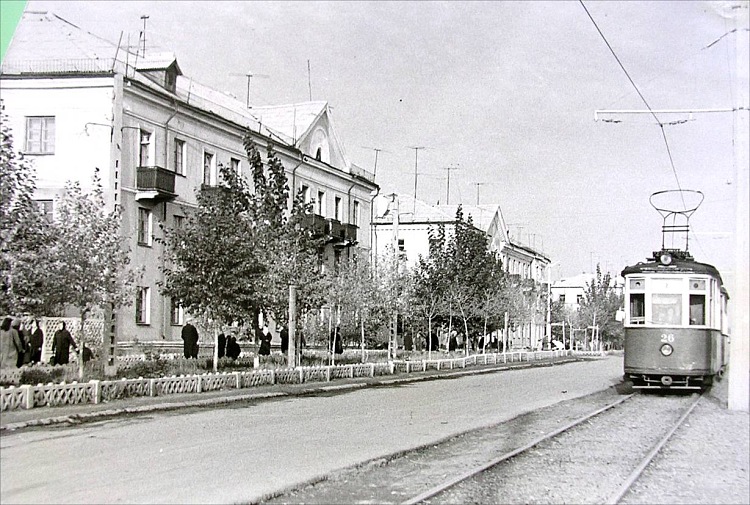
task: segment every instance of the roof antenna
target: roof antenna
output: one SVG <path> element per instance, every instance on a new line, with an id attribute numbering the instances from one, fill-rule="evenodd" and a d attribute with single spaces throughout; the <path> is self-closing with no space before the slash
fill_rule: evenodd
<path id="1" fill-rule="evenodd" d="M 310 65 L 310 61 L 308 58 L 307 62 L 308 78 L 309 102 L 310 101 L 312 101 L 311 84 L 311 76 Z"/>
<path id="2" fill-rule="evenodd" d="M 143 20 L 142 42 L 142 55 L 145 59 L 146 45 L 146 22 L 148 18 L 149 20 L 149 16 L 144 14 L 139 18 Z"/>

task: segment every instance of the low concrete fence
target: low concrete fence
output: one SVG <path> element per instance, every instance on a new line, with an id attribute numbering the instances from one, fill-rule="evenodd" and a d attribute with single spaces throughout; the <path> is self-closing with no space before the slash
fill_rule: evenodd
<path id="1" fill-rule="evenodd" d="M 0 411 L 86 403 L 96 404 L 123 398 L 149 396 L 162 396 L 184 393 L 196 393 L 226 389 L 245 388 L 277 384 L 298 384 L 310 382 L 324 382 L 346 378 L 371 377 L 396 374 L 463 368 L 471 366 L 519 362 L 530 362 L 567 356 L 603 356 L 604 352 L 555 351 L 529 351 L 473 355 L 460 358 L 411 361 L 395 361 L 376 363 L 363 363 L 343 365 L 268 369 L 262 369 L 246 372 L 228 372 L 185 375 L 166 377 L 111 380 L 94 380 L 84 383 L 69 383 L 0 387 Z"/>

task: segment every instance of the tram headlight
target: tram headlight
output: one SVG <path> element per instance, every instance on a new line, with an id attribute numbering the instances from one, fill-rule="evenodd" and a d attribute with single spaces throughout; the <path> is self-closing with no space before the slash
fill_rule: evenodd
<path id="1" fill-rule="evenodd" d="M 662 253 L 659 258 L 662 265 L 670 265 L 672 262 L 672 258 L 671 254 L 667 253 Z"/>
<path id="2" fill-rule="evenodd" d="M 664 356 L 668 356 L 672 354 L 673 352 L 673 347 L 669 344 L 663 344 L 660 349 L 660 351 Z"/>

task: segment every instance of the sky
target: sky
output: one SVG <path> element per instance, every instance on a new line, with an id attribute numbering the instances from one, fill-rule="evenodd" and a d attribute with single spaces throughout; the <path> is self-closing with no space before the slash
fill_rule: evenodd
<path id="1" fill-rule="evenodd" d="M 735 50 L 738 36 L 747 45 L 747 2 L 615 2 L 574 1 L 471 2 L 244 2 L 28 1 L 27 10 L 49 10 L 81 28 L 109 40 L 136 43 L 146 14 L 147 51 L 174 51 L 184 75 L 246 101 L 248 71 L 258 75 L 250 80 L 250 104 L 269 105 L 325 99 L 332 109 L 333 123 L 350 160 L 372 172 L 378 148 L 376 179 L 382 193 L 414 194 L 417 171 L 417 197 L 430 203 L 499 204 L 514 239 L 544 252 L 555 263 L 553 279 L 591 271 L 598 265 L 614 275 L 661 248 L 662 217 L 648 204 L 651 193 L 680 188 L 701 191 L 706 198 L 691 219 L 690 251 L 698 261 L 714 264 L 730 282 L 735 260 L 735 211 L 737 196 L 735 142 L 747 149 L 748 138 L 735 138 L 735 121 L 748 121 L 747 103 L 738 104 L 738 90 L 748 88 L 748 74 L 738 75 Z M 594 121 L 596 110 L 644 110 L 651 109 L 730 109 L 745 106 L 745 111 L 656 115 L 663 127 L 649 113 L 600 115 L 619 122 Z M 733 11 L 736 4 L 743 5 L 743 21 L 737 32 Z"/>

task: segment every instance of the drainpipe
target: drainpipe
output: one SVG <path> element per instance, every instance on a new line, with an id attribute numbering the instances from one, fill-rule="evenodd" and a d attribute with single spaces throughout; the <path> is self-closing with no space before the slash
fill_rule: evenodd
<path id="1" fill-rule="evenodd" d="M 305 155 L 300 151 L 300 159 L 296 166 L 293 167 L 292 172 L 292 183 L 291 185 L 292 197 L 293 199 L 295 194 L 296 196 L 296 179 L 295 174 L 297 169 L 307 160 L 307 156 Z"/>
<path id="2" fill-rule="evenodd" d="M 162 297 L 162 322 L 161 335 L 163 339 L 166 337 L 167 329 L 170 328 L 171 308 L 167 303 L 166 297 Z M 174 110 L 164 124 L 165 132 L 165 165 L 169 165 L 168 164 L 169 144 L 169 124 L 173 118 L 177 115 L 178 111 L 177 102 L 174 98 L 172 102 Z M 161 266 L 161 281 L 164 282 L 164 277 L 165 253 L 166 245 L 162 243 Z M 163 215 L 162 222 L 164 226 L 166 226 L 167 216 L 167 203 L 166 199 L 163 203 Z M 170 330 L 169 340 L 171 340 L 171 332 Z M 163 167 L 168 170 L 168 166 Z"/>
<path id="3" fill-rule="evenodd" d="M 352 224 L 352 211 L 351 192 L 354 187 L 357 184 L 353 183 L 350 187 L 347 192 L 347 202 L 348 200 L 347 218 L 348 224 Z M 347 249 L 347 258 L 351 258 L 351 251 L 349 246 Z"/>

